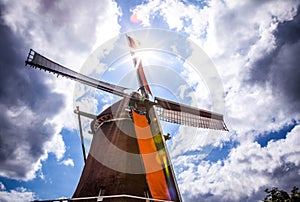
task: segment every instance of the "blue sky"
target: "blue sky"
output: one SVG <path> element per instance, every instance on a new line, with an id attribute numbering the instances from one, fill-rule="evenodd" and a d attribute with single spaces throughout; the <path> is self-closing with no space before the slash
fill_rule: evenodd
<path id="1" fill-rule="evenodd" d="M 38 199 L 51 199 L 72 196 L 80 176 L 83 165 L 83 161 L 76 117 L 73 112 L 76 105 L 80 105 L 80 109 L 92 113 L 97 113 L 117 99 L 106 94 L 61 78 L 57 78 L 47 73 L 24 67 L 24 61 L 30 48 L 35 50 L 68 67 L 86 74 L 98 76 L 103 80 L 132 87 L 137 84 L 133 82 L 134 74 L 127 56 L 122 57 L 116 63 L 114 56 L 121 52 L 114 52 L 114 47 L 126 54 L 124 34 L 128 32 L 139 38 L 140 29 L 157 29 L 147 40 L 163 40 L 158 48 L 147 56 L 156 58 L 145 62 L 145 71 L 156 96 L 168 98 L 206 109 L 215 109 L 223 113 L 230 132 L 210 132 L 206 130 L 168 124 L 163 124 L 165 132 L 172 134 L 172 138 L 168 143 L 168 148 L 171 155 L 183 201 L 258 201 L 264 198 L 264 190 L 274 186 L 289 191 L 294 185 L 299 187 L 300 167 L 300 143 L 299 139 L 300 97 L 298 87 L 300 75 L 300 66 L 297 55 L 300 49 L 300 17 L 299 10 L 300 0 L 250 1 L 217 0 L 197 1 L 164 0 L 142 1 L 90 1 L 71 3 L 64 1 L 30 1 L 22 2 L 3 0 L 0 3 L 0 72 L 0 107 L 1 111 L 0 150 L 0 201 L 28 201 Z M 214 96 L 220 89 L 215 87 L 207 74 L 201 75 L 208 63 L 197 63 L 196 56 L 202 51 L 206 53 L 216 71 L 223 90 L 222 105 L 213 106 Z M 170 36 L 187 39 L 189 42 L 177 40 L 172 46 L 168 43 L 171 39 L 158 33 L 171 32 Z M 88 134 L 90 120 L 83 119 L 86 144 L 91 140 L 92 136 Z M 101 54 L 103 58 L 99 61 L 93 58 L 93 53 Z M 158 52 L 158 50 L 173 50 L 174 54 Z M 140 37 L 141 43 L 147 46 L 146 38 Z M 204 69 L 198 71 L 197 64 L 202 64 Z M 106 66 L 114 62 L 110 69 Z"/>

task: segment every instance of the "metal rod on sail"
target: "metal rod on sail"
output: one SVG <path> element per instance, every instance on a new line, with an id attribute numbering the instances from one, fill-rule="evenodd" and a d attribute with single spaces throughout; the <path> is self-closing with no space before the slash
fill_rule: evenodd
<path id="1" fill-rule="evenodd" d="M 84 163 L 86 163 L 86 153 L 84 143 L 83 132 L 82 128 L 81 121 L 80 113 L 76 113 L 78 114 L 78 116 L 79 128 L 81 141 L 82 151 L 83 153 Z M 78 107 L 77 105 L 76 110 L 79 112 L 79 106 Z"/>

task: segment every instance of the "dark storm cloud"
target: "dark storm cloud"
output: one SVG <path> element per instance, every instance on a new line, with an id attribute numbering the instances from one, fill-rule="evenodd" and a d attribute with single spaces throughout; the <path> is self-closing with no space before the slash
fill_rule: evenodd
<path id="1" fill-rule="evenodd" d="M 271 84 L 273 92 L 276 95 L 285 102 L 288 103 L 288 107 L 292 111 L 296 112 L 300 110 L 300 93 L 299 89 L 300 77 L 300 62 L 299 58 L 300 48 L 300 13 L 298 8 L 298 13 L 293 20 L 284 22 L 279 24 L 278 28 L 274 34 L 276 38 L 276 49 L 267 55 L 264 56 L 254 64 L 251 70 L 250 79 L 250 83 L 265 84 Z"/>
<path id="2" fill-rule="evenodd" d="M 109 32 L 117 32 L 119 26 L 117 22 L 118 13 L 117 6 L 108 0 L 98 3 L 95 1 L 68 1 L 46 0 L 44 1 L 36 1 L 28 3 L 22 3 L 14 1 L 6 1 L 5 4 L 0 1 L 0 89 L 0 175 L 5 176 L 23 179 L 33 178 L 32 173 L 37 170 L 38 161 L 46 151 L 43 150 L 44 144 L 54 137 L 54 130 L 57 123 L 49 123 L 64 105 L 64 98 L 62 95 L 52 92 L 48 85 L 44 80 L 49 79 L 49 75 L 24 66 L 24 62 L 30 47 L 51 58 L 55 58 L 59 61 L 68 61 L 77 62 L 78 57 L 74 60 L 73 55 L 80 57 L 88 53 L 100 37 L 107 38 Z M 98 33 L 99 28 L 103 28 L 105 32 Z"/>
<path id="3" fill-rule="evenodd" d="M 274 185 L 276 185 L 279 181 L 280 183 L 280 184 L 278 188 L 285 190 L 288 192 L 295 186 L 299 187 L 299 181 L 300 177 L 299 170 L 299 166 L 297 166 L 293 163 L 289 162 L 284 162 L 286 161 L 282 158 L 281 160 L 285 163 L 281 165 L 282 166 L 276 168 L 270 177 L 272 178 L 270 179 L 274 179 Z M 269 187 L 267 188 L 271 188 L 273 187 Z"/>
<path id="4" fill-rule="evenodd" d="M 44 152 L 43 149 L 44 143 L 53 137 L 54 133 L 53 126 L 45 122 L 47 118 L 51 119 L 61 108 L 64 104 L 62 96 L 56 93 L 52 93 L 43 81 L 43 75 L 34 70 L 24 66 L 24 62 L 28 51 L 21 39 L 15 36 L 11 30 L 1 22 L 0 25 L 0 34 L 1 38 L 0 43 L 0 126 L 0 175 L 21 179 L 24 179 L 28 173 Z M 2 14 L 3 8 L 0 4 L 0 14 Z"/>
<path id="5" fill-rule="evenodd" d="M 272 173 L 267 172 L 263 174 L 269 177 L 270 181 L 271 181 L 272 185 L 261 187 L 257 192 L 253 192 L 253 194 L 249 197 L 248 197 L 240 201 L 258 201 L 263 200 L 266 195 L 265 191 L 264 190 L 268 188 L 268 189 L 272 189 L 272 187 L 276 187 L 280 189 L 284 190 L 290 193 L 290 192 L 294 186 L 299 186 L 299 180 L 298 180 L 300 176 L 299 173 L 299 167 L 297 166 L 293 163 L 287 161 L 283 158 L 281 158 L 282 164 L 276 168 L 274 170 Z"/>

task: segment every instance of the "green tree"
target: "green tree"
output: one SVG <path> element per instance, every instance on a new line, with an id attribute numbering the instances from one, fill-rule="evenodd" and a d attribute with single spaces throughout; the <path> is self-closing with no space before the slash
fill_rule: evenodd
<path id="1" fill-rule="evenodd" d="M 295 186 L 294 186 L 291 192 L 291 202 L 300 202 L 300 194 L 299 189 Z"/>
<path id="2" fill-rule="evenodd" d="M 282 190 L 277 189 L 279 188 L 274 187 L 270 190 L 271 189 L 266 189 L 265 191 L 267 194 L 263 201 L 264 202 L 300 202 L 300 194 L 299 190 L 295 185 L 292 190 L 290 196 L 286 191 Z"/>

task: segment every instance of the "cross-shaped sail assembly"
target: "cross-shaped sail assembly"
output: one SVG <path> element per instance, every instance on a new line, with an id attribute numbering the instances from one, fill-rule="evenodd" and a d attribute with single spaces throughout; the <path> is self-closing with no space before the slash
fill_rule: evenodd
<path id="1" fill-rule="evenodd" d="M 106 92 L 114 94 L 124 98 L 119 101 L 96 117 L 91 126 L 94 134 L 90 152 L 73 198 L 87 198 L 92 199 L 95 195 L 99 194 L 98 199 L 105 198 L 130 197 L 129 201 L 142 200 L 147 199 L 157 201 L 181 201 L 181 197 L 179 191 L 169 155 L 167 150 L 163 133 L 157 118 L 172 123 L 195 127 L 227 131 L 223 116 L 224 115 L 192 107 L 161 98 L 155 97 L 153 102 L 149 98 L 152 94 L 143 69 L 142 60 L 135 52 L 137 45 L 134 39 L 126 35 L 130 48 L 130 53 L 132 57 L 134 66 L 136 68 L 139 85 L 138 91 L 130 94 L 126 93 L 128 88 L 98 80 L 82 74 L 65 67 L 45 57 L 31 49 L 25 62 L 29 66 L 50 72 L 79 82 Z M 144 172 L 134 174 L 124 172 L 130 168 L 136 168 L 140 168 Z M 129 162 L 131 153 L 135 153 L 140 156 L 131 163 Z M 127 153 L 123 155 L 124 154 L 114 148 L 121 148 Z M 112 114 L 112 108 L 117 108 L 118 113 Z M 113 162 L 114 168 L 108 167 L 109 162 Z M 132 137 L 127 136 L 124 131 L 129 131 Z M 114 146 L 109 146 L 111 142 Z M 103 153 L 107 153 L 106 157 Z"/>
<path id="2" fill-rule="evenodd" d="M 155 102 L 148 100 L 144 101 L 152 105 L 156 108 L 158 116 L 161 120 L 173 123 L 181 124 L 194 127 L 205 128 L 219 130 L 228 130 L 224 121 L 223 115 L 217 113 L 211 112 L 201 109 L 194 108 L 189 106 L 172 101 L 160 98 L 155 97 Z M 79 82 L 104 91 L 116 95 L 123 97 L 130 97 L 134 99 L 132 95 L 125 93 L 128 88 L 112 84 L 95 79 L 72 70 L 65 67 L 45 57 L 31 49 L 25 62 L 26 64 L 34 68 L 38 68 L 55 74 L 58 76 L 62 76 Z M 144 81 L 140 82 L 141 86 L 146 88 L 144 89 L 150 89 L 148 84 Z M 145 74 L 142 74 L 141 78 L 143 78 Z"/>

